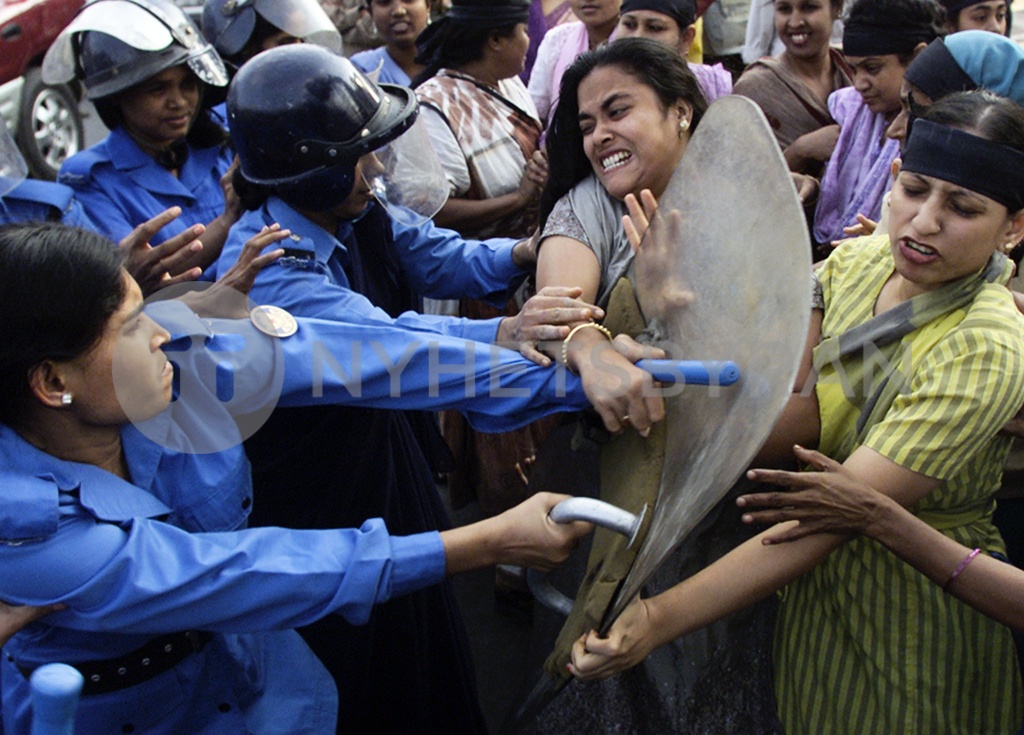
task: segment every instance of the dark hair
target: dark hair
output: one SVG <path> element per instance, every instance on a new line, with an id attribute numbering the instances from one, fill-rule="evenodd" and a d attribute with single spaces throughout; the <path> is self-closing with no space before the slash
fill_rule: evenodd
<path id="1" fill-rule="evenodd" d="M 232 186 L 243 208 L 248 211 L 252 211 L 261 207 L 274 192 L 273 188 L 253 182 L 246 178 L 239 167 L 235 167 L 232 177 Z"/>
<path id="2" fill-rule="evenodd" d="M 1024 153 L 1024 109 L 1013 101 L 985 90 L 956 93 L 944 97 L 932 105 L 923 116 L 924 119 L 946 126 L 975 132 L 978 136 Z"/>
<path id="3" fill-rule="evenodd" d="M 541 198 L 541 228 L 559 199 L 593 171 L 583 151 L 583 140 L 579 125 L 578 89 L 583 80 L 598 68 L 613 66 L 634 77 L 642 84 L 654 90 L 662 106 L 666 110 L 678 100 L 683 98 L 692 108 L 690 131 L 695 131 L 708 106 L 698 81 L 684 59 L 673 49 L 659 42 L 644 38 L 631 37 L 622 39 L 579 56 L 566 71 L 561 80 L 559 101 L 553 115 L 546 142 L 549 165 L 549 177 Z"/>
<path id="4" fill-rule="evenodd" d="M 843 18 L 844 23 L 848 24 L 852 22 L 877 27 L 919 32 L 930 36 L 929 40 L 946 36 L 946 11 L 936 0 L 855 0 Z M 900 64 L 906 66 L 913 58 L 913 53 L 897 54 Z"/>
<path id="5" fill-rule="evenodd" d="M 48 359 L 66 361 L 82 355 L 99 341 L 110 318 L 120 306 L 126 294 L 121 257 L 113 243 L 94 232 L 57 223 L 25 223 L 0 226 L 0 311 L 3 315 L 3 331 L 0 344 L 0 422 L 16 426 L 22 417 L 29 396 L 28 375 L 33 368 Z"/>
<path id="6" fill-rule="evenodd" d="M 424 70 L 413 79 L 410 86 L 414 88 L 433 77 L 443 68 L 457 68 L 482 58 L 486 44 L 492 37 L 505 38 L 511 37 L 519 24 L 514 23 L 499 27 L 486 29 L 450 22 L 441 31 L 439 36 L 430 46 L 438 50 L 429 58 L 425 58 L 422 49 L 415 59 L 416 63 L 425 64 Z"/>
<path id="7" fill-rule="evenodd" d="M 244 46 L 239 53 L 229 59 L 224 59 L 240 66 L 261 51 L 263 45 L 266 40 L 283 30 L 269 22 L 257 10 L 254 28 Z"/>

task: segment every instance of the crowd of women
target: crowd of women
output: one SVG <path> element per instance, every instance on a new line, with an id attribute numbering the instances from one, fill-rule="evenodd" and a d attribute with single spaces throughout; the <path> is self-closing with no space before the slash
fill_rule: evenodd
<path id="1" fill-rule="evenodd" d="M 1021 537 L 1012 491 L 1002 480 L 1024 401 L 1024 300 L 1009 288 L 1024 227 L 1024 51 L 1006 37 L 1009 7 L 1005 0 L 752 0 L 751 15 L 769 6 L 780 53 L 755 60 L 739 75 L 699 58 L 698 20 L 709 3 L 679 0 L 454 0 L 440 15 L 432 0 L 371 0 L 357 10 L 381 45 L 344 57 L 340 31 L 315 0 L 206 0 L 200 30 L 170 0 L 90 0 L 46 55 L 48 81 L 78 81 L 110 132 L 104 140 L 66 161 L 57 182 L 28 182 L 7 134 L 0 136 L 0 393 L 0 617 L 3 732 L 29 732 L 31 672 L 52 660 L 73 664 L 85 677 L 77 733 L 487 732 L 465 627 L 447 575 L 500 563 L 517 595 L 521 569 L 562 563 L 590 525 L 556 525 L 547 515 L 564 493 L 592 493 L 594 449 L 569 440 L 578 424 L 647 437 L 666 409 L 650 375 L 633 363 L 655 351 L 608 329 L 650 247 L 643 234 L 713 100 L 734 92 L 757 103 L 791 173 L 817 259 L 810 332 L 790 402 L 747 476 L 602 637 L 592 631 L 575 642 L 570 670 L 578 680 L 533 723 L 518 723 L 531 731 L 813 733 L 1015 733 L 1024 721 L 1024 687 L 1011 629 L 1024 627 L 1024 575 L 1003 556 Z M 478 501 L 486 520 L 453 529 L 435 482 L 452 472 L 452 502 Z M 164 298 L 197 278 L 212 284 Z M 897 372 L 871 369 L 879 356 Z"/>

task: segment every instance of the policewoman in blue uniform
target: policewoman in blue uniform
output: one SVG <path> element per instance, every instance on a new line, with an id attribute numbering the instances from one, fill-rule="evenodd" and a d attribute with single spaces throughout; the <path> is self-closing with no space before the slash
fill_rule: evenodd
<path id="1" fill-rule="evenodd" d="M 248 238 L 274 222 L 290 232 L 283 257 L 258 275 L 251 295 L 258 302 L 279 305 L 295 314 L 372 325 L 398 318 L 485 343 L 499 339 L 499 319 L 479 320 L 417 315 L 422 298 L 487 298 L 500 305 L 531 263 L 529 244 L 506 238 L 477 242 L 436 226 L 428 219 L 443 204 L 447 185 L 425 138 L 416 139 L 417 97 L 406 87 L 373 83 L 345 59 L 308 44 L 268 50 L 249 60 L 234 76 L 227 103 L 230 128 L 240 162 L 235 186 L 248 210 L 231 230 L 220 263 L 232 263 Z M 417 412 L 332 406 L 277 409 L 262 430 L 246 442 L 259 503 L 252 518 L 253 525 L 309 529 L 351 525 L 366 517 L 382 517 L 396 534 L 443 530 L 452 525 L 436 488 L 434 472 L 452 469 L 450 455 L 433 416 Z M 453 589 L 447 582 L 376 607 L 365 627 L 356 628 L 334 615 L 299 631 L 333 675 L 340 690 L 353 694 L 342 699 L 338 723 L 349 732 L 486 732 L 468 641 Z"/>
<path id="2" fill-rule="evenodd" d="M 161 229 L 155 240 L 163 241 L 194 225 L 204 225 L 203 248 L 189 265 L 205 268 L 217 259 L 230 226 L 236 221 L 240 211 L 226 174 L 234 160 L 225 131 L 210 118 L 208 109 L 229 81 L 221 60 L 180 8 L 168 0 L 94 0 L 86 5 L 56 40 L 44 58 L 43 77 L 53 84 L 78 78 L 110 133 L 104 140 L 68 159 L 62 166 L 57 180 L 71 187 L 90 218 L 116 243 L 138 225 L 172 206 L 181 207 L 181 215 Z"/>
<path id="3" fill-rule="evenodd" d="M 5 733 L 29 732 L 28 675 L 45 662 L 64 661 L 82 670 L 85 680 L 75 733 L 326 733 L 335 730 L 337 695 L 333 682 L 292 628 L 335 612 L 356 625 L 366 620 L 373 605 L 440 581 L 446 574 L 501 560 L 544 567 L 563 557 L 586 526 L 557 527 L 546 516 L 558 496 L 539 496 L 503 516 L 453 531 L 391 536 L 380 519 L 365 521 L 358 529 L 299 531 L 274 528 L 244 530 L 253 499 L 247 461 L 237 443 L 211 452 L 209 427 L 241 427 L 242 417 L 276 396 L 285 406 L 329 402 L 464 408 L 480 427 L 505 428 L 552 410 L 579 408 L 585 401 L 578 379 L 565 375 L 566 398 L 561 399 L 555 370 L 541 368 L 508 351 L 384 323 L 375 327 L 302 319 L 261 334 L 249 320 L 201 319 L 181 302 L 161 301 L 142 311 L 142 295 L 105 239 L 92 233 L 52 223 L 0 227 L 0 448 L 0 598 L 11 604 L 68 606 L 15 634 L 0 660 Z M 325 345 L 348 378 L 327 369 L 314 381 L 316 349 Z M 223 365 L 233 357 L 233 398 L 221 396 Z M 461 372 L 430 373 L 437 361 L 465 366 Z M 503 368 L 500 395 L 492 392 L 494 368 Z M 396 378 L 394 366 L 404 353 L 409 362 Z M 192 375 L 208 392 L 192 391 Z"/>

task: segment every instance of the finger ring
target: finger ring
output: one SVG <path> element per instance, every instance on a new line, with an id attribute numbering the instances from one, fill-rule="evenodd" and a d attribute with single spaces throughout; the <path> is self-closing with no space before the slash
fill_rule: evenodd
<path id="1" fill-rule="evenodd" d="M 630 416 L 627 414 L 622 417 L 621 422 L 624 423 L 628 423 L 630 420 Z"/>

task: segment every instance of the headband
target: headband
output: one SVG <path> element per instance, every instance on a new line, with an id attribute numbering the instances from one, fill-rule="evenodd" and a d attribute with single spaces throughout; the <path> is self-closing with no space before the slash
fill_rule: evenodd
<path id="1" fill-rule="evenodd" d="M 512 0 L 505 3 L 464 4 L 454 3 L 452 8 L 444 15 L 442 20 L 447 19 L 456 24 L 471 26 L 482 29 L 499 28 L 508 25 L 528 22 L 530 0 Z"/>
<path id="2" fill-rule="evenodd" d="M 985 0 L 940 0 L 941 5 L 945 8 L 947 15 L 952 22 L 955 16 L 959 14 L 964 9 L 974 5 L 979 4 Z"/>
<path id="3" fill-rule="evenodd" d="M 696 11 L 694 0 L 624 0 L 620 9 L 620 15 L 631 11 L 646 10 L 657 12 L 672 17 L 681 29 L 686 29 L 696 21 Z"/>
<path id="4" fill-rule="evenodd" d="M 903 159 L 902 170 L 940 179 L 985 196 L 1005 206 L 1011 213 L 1024 209 L 1024 153 L 955 128 L 940 125 L 928 120 L 916 120 L 906 146 Z"/>
<path id="5" fill-rule="evenodd" d="M 979 85 L 964 71 L 942 39 L 934 39 L 908 66 L 904 75 L 905 80 L 917 87 L 934 102 L 952 93 L 976 90 Z"/>
<path id="6" fill-rule="evenodd" d="M 843 34 L 843 53 L 848 56 L 861 57 L 911 53 L 919 43 L 930 43 L 936 36 L 934 30 L 929 28 L 907 29 L 873 25 L 852 20 L 847 22 Z"/>

